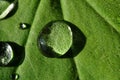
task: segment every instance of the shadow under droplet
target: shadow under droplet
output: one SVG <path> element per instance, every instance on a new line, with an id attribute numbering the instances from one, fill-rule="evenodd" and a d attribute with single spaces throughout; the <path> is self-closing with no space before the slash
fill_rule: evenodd
<path id="1" fill-rule="evenodd" d="M 80 80 L 78 76 L 76 80 Z"/>
<path id="2" fill-rule="evenodd" d="M 25 54 L 25 48 L 24 47 L 12 42 L 6 42 L 9 43 L 12 47 L 14 55 L 13 59 L 10 64 L 7 65 L 10 66 L 20 66 L 18 65 L 22 64 L 23 60 L 24 62 Z"/>
<path id="3" fill-rule="evenodd" d="M 66 21 L 66 23 L 70 26 L 73 33 L 73 43 L 71 47 L 67 53 L 64 55 L 60 57 L 62 58 L 72 58 L 78 55 L 83 49 L 86 43 L 86 38 L 82 31 L 76 26 L 75 25 L 71 23 Z"/>
<path id="4" fill-rule="evenodd" d="M 6 0 L 11 3 L 15 1 L 16 0 Z"/>

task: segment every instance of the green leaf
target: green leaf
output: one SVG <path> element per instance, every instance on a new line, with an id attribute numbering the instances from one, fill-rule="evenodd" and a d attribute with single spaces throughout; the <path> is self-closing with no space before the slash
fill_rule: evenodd
<path id="1" fill-rule="evenodd" d="M 14 42 L 22 46 L 25 46 L 27 38 L 29 33 L 29 29 L 27 30 L 23 30 L 19 29 L 20 25 L 20 23 L 24 23 L 23 22 L 25 23 L 32 24 L 32 20 L 33 21 L 37 6 L 38 6 L 39 0 L 35 1 L 28 1 L 30 0 L 22 1 L 21 0 L 18 2 L 18 6 L 19 6 L 16 13 L 11 17 L 1 20 L 0 21 L 0 41 L 9 41 Z M 11 80 L 11 74 L 12 74 L 16 71 L 17 67 L 0 67 L 0 80 Z M 2 5 L 0 5 L 0 7 L 5 6 L 7 5 L 4 4 Z M 7 4 L 9 3 L 7 2 L 6 2 Z M 27 4 L 29 5 L 26 5 Z"/>
<path id="2" fill-rule="evenodd" d="M 37 38 L 41 29 L 49 22 L 53 20 L 60 20 L 62 19 L 62 15 L 59 1 L 55 1 L 55 2 L 51 0 L 42 0 L 40 3 L 36 13 L 36 15 L 32 25 L 31 29 L 26 46 L 26 57 L 24 62 L 19 68 L 17 71 L 17 73 L 19 73 L 21 77 L 19 78 L 22 80 L 28 79 L 31 80 L 40 80 L 38 79 L 45 80 L 49 79 L 52 80 L 68 80 L 72 79 L 73 80 L 77 77 L 76 70 L 74 63 L 72 59 L 68 59 L 52 58 L 48 58 L 39 53 L 39 49 L 37 47 Z"/>
<path id="3" fill-rule="evenodd" d="M 120 22 L 119 15 L 120 1 L 118 0 L 64 0 L 40 0 L 42 1 L 36 0 L 37 1 L 33 0 L 32 1 L 28 0 L 19 0 L 18 8 L 17 12 L 13 16 L 0 21 L 0 41 L 10 41 L 18 43 L 20 45 L 25 47 L 25 59 L 23 63 L 19 66 L 17 67 L 0 67 L 0 79 L 3 80 L 11 80 L 10 75 L 15 72 L 19 74 L 19 80 L 70 80 L 74 80 L 78 79 L 78 75 L 80 80 L 119 80 L 120 78 L 120 62 L 119 64 L 120 58 L 120 40 L 119 42 L 120 37 L 119 32 L 120 32 L 119 27 L 119 20 Z M 87 42 L 84 49 L 77 56 L 73 58 L 48 58 L 42 55 L 38 48 L 37 44 L 37 40 L 39 33 L 44 26 L 51 21 L 55 21 L 53 20 L 65 20 L 70 22 L 77 26 L 86 35 L 87 41 Z M 18 28 L 20 23 L 26 23 L 31 24 L 31 28 L 26 30 L 22 30 Z"/>
<path id="4" fill-rule="evenodd" d="M 120 78 L 120 56 L 119 51 L 120 53 L 120 43 L 119 38 L 120 40 L 119 29 L 119 23 L 118 25 L 116 20 L 115 22 L 116 17 L 114 16 L 119 16 L 118 13 L 120 12 L 119 9 L 120 7 L 118 6 L 120 2 L 119 0 L 114 1 L 112 0 L 111 1 L 110 3 L 110 0 L 88 0 L 89 1 L 81 0 L 76 0 L 72 1 L 62 0 L 62 7 L 63 11 L 64 19 L 73 23 L 76 25 L 83 31 L 87 38 L 87 42 L 85 47 L 83 51 L 77 56 L 74 58 L 77 68 L 79 74 L 79 78 L 82 80 L 119 80 Z M 112 11 L 110 13 L 107 8 L 108 8 Z"/>

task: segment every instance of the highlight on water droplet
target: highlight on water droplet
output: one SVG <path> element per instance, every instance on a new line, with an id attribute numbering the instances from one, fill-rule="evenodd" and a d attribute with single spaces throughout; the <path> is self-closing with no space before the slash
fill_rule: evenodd
<path id="1" fill-rule="evenodd" d="M 13 58 L 13 51 L 11 46 L 7 43 L 1 43 L 0 41 L 0 65 L 7 65 Z"/>
<path id="2" fill-rule="evenodd" d="M 18 0 L 0 0 L 0 20 L 6 18 L 8 15 L 8 17 L 12 15 L 16 12 L 18 5 L 17 7 L 18 3 L 17 4 Z"/>
<path id="3" fill-rule="evenodd" d="M 23 62 L 25 54 L 24 53 L 24 47 L 20 46 L 17 44 L 13 42 L 5 42 L 1 41 L 0 44 L 0 66 L 17 66 L 21 64 Z"/>
<path id="4" fill-rule="evenodd" d="M 20 23 L 20 29 L 22 29 L 22 30 L 30 28 L 30 24 L 24 23 Z"/>
<path id="5" fill-rule="evenodd" d="M 19 78 L 19 74 L 15 73 L 11 75 L 12 80 L 18 80 Z"/>
<path id="6" fill-rule="evenodd" d="M 64 57 L 62 58 L 67 57 L 73 57 L 77 55 L 83 48 L 85 44 L 86 40 L 86 38 L 82 32 L 74 25 L 66 21 L 65 21 L 57 20 L 59 21 L 54 21 L 50 22 L 46 25 L 45 26 L 40 32 L 39 36 L 38 37 L 38 46 L 40 50 L 41 52 L 42 50 L 43 55 L 47 56 L 48 57 L 62 57 L 60 58 Z"/>

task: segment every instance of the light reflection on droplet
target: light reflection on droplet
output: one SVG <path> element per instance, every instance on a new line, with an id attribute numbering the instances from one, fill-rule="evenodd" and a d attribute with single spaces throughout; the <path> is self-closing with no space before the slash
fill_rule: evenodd
<path id="1" fill-rule="evenodd" d="M 22 30 L 30 28 L 30 25 L 26 23 L 20 23 L 20 29 L 22 29 Z"/>
<path id="2" fill-rule="evenodd" d="M 15 0 L 11 3 L 8 1 L 1 0 L 0 3 L 0 5 L 1 3 L 0 8 L 5 7 L 6 6 L 6 8 L 4 8 L 4 10 L 1 9 L 0 12 L 0 20 L 5 18 L 9 15 L 12 10 L 14 10 L 15 7 L 18 1 L 19 0 Z M 9 5 L 7 6 L 5 5 L 7 4 L 9 3 Z M 4 4 L 3 5 L 3 3 L 4 3 Z"/>
<path id="3" fill-rule="evenodd" d="M 20 76 L 18 75 L 20 74 L 15 73 L 11 75 L 12 80 L 18 80 Z"/>
<path id="4" fill-rule="evenodd" d="M 10 62 L 13 58 L 13 52 L 12 48 L 8 43 L 4 43 L 0 42 L 0 65 L 4 65 L 2 66 L 9 64 Z"/>

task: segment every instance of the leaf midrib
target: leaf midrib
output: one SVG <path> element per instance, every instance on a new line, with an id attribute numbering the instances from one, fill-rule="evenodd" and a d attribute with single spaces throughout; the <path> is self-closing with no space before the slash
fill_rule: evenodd
<path id="1" fill-rule="evenodd" d="M 33 17 L 32 23 L 30 24 L 32 24 L 29 30 L 28 37 L 27 35 L 26 41 L 23 46 L 26 48 L 27 42 L 28 42 L 31 31 L 33 23 L 36 17 L 35 17 L 37 12 L 40 5 L 41 0 L 39 0 L 38 6 Z M 36 80 L 40 80 L 36 77 L 35 71 L 30 61 L 29 57 L 27 57 L 28 61 L 30 64 L 35 76 Z M 17 71 L 19 68 L 19 66 L 16 70 L 16 73 Z"/>
<path id="2" fill-rule="evenodd" d="M 86 0 L 85 1 L 91 8 L 93 10 L 103 19 L 106 23 L 110 25 L 110 27 L 114 28 L 119 34 L 120 32 L 119 30 L 117 30 L 116 26 L 109 21 L 100 13 L 99 12 L 99 11 L 94 8 L 91 3 L 90 3 Z"/>

